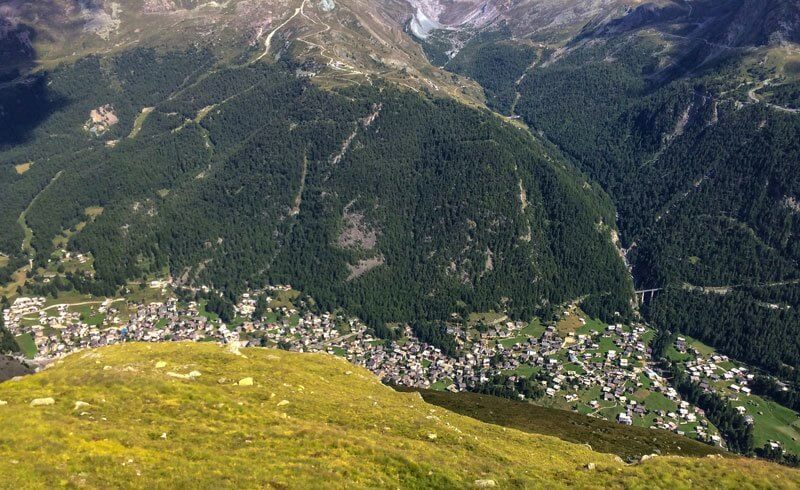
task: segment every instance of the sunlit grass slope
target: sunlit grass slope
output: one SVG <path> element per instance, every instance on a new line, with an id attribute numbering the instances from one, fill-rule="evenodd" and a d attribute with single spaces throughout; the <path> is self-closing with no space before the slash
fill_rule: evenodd
<path id="1" fill-rule="evenodd" d="M 657 457 L 636 465 L 623 465 L 615 456 L 593 452 L 588 447 L 487 424 L 424 403 L 417 394 L 396 392 L 380 384 L 373 375 L 332 356 L 246 348 L 240 356 L 214 344 L 130 344 L 74 354 L 42 373 L 0 385 L 0 440 L 0 487 L 20 488 L 57 486 L 183 488 L 259 487 L 325 488 L 350 487 L 437 487 L 466 488 L 493 483 L 500 487 L 623 487 L 644 488 L 719 487 L 799 487 L 800 471 L 745 459 Z M 33 399 L 53 399 L 52 405 L 30 406 Z"/>

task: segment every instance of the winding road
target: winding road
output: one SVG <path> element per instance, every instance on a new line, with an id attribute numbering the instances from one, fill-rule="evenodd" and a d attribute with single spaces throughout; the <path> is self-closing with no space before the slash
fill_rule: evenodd
<path id="1" fill-rule="evenodd" d="M 771 103 L 762 101 L 755 93 L 770 84 L 771 78 L 758 84 L 753 88 L 748 91 L 748 98 L 754 103 L 763 103 L 769 107 L 779 111 L 794 114 L 800 113 L 800 110 L 786 107 Z"/>
<path id="2" fill-rule="evenodd" d="M 265 48 L 262 54 L 253 61 L 259 61 L 267 55 L 270 49 L 272 40 L 274 36 L 279 30 L 285 26 L 297 16 L 301 13 L 307 1 L 308 0 L 304 0 L 301 4 L 289 18 L 270 32 L 267 36 L 264 44 Z"/>

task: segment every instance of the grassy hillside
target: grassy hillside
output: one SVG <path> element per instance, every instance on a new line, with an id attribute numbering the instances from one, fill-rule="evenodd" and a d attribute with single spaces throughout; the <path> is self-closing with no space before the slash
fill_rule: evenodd
<path id="1" fill-rule="evenodd" d="M 795 487 L 800 484 L 800 472 L 748 459 L 657 457 L 636 465 L 624 465 L 613 456 L 552 438 L 486 424 L 424 403 L 417 394 L 402 394 L 382 385 L 370 373 L 333 357 L 247 348 L 240 357 L 215 344 L 170 344 L 129 344 L 74 354 L 42 373 L 0 385 L 4 426 L 15 428 L 0 433 L 0 471 L 9 487 L 51 487 L 58 485 L 101 487 L 158 486 L 208 488 L 255 486 L 306 488 L 313 487 L 469 487 L 491 480 L 501 487 L 631 486 L 636 487 Z M 31 400 L 52 397 L 53 405 L 31 406 Z"/>
<path id="2" fill-rule="evenodd" d="M 517 429 L 528 433 L 550 435 L 571 442 L 590 445 L 596 451 L 618 455 L 626 460 L 637 460 L 648 454 L 674 455 L 700 457 L 715 454 L 728 454 L 718 448 L 665 431 L 624 425 L 567 411 L 540 406 L 477 393 L 452 393 L 444 391 L 422 390 L 421 394 L 426 402 L 489 423 Z"/>

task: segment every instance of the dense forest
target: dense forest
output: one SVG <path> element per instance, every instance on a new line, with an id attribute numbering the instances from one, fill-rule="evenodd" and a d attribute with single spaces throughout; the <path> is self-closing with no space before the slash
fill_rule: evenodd
<path id="1" fill-rule="evenodd" d="M 10 175 L 0 196 L 3 217 L 0 250 L 12 257 L 6 275 L 29 258 L 44 266 L 56 248 L 52 238 L 68 232 L 70 249 L 92 255 L 95 275 L 70 274 L 68 283 L 82 291 L 109 294 L 132 281 L 168 271 L 182 283 L 212 285 L 229 296 L 268 283 L 289 283 L 313 296 L 321 308 L 344 307 L 363 318 L 382 335 L 390 336 L 389 321 L 444 320 L 451 314 L 502 309 L 515 318 L 528 318 L 561 302 L 583 297 L 589 313 L 609 319 L 630 315 L 630 279 L 610 239 L 614 224 L 614 209 L 609 198 L 552 150 L 489 114 L 448 100 L 422 96 L 384 84 L 324 91 L 295 76 L 291 63 L 220 68 L 198 77 L 204 67 L 189 62 L 199 54 L 135 50 L 110 60 L 88 59 L 47 74 L 51 98 L 71 101 L 35 131 L 29 141 L 0 150 L 0 170 Z M 119 123 L 94 136 L 84 128 L 90 110 L 112 104 Z M 151 76 L 134 76 L 153 63 L 169 64 L 170 69 Z M 69 134 L 72 147 L 49 141 L 48 134 Z M 92 95 L 81 95 L 80 79 L 98 85 Z M 21 223 L 30 228 L 30 247 L 26 250 Z M 24 174 L 14 170 L 23 161 L 34 161 Z M 225 302 L 210 305 L 225 315 Z"/>
<path id="2" fill-rule="evenodd" d="M 470 388 L 472 392 L 490 395 L 515 400 L 525 399 L 528 400 L 535 400 L 544 396 L 544 390 L 535 375 L 529 377 L 519 376 L 511 376 L 499 374 L 494 376 L 490 380 Z"/>
<path id="3" fill-rule="evenodd" d="M 671 329 L 702 340 L 731 357 L 765 369 L 793 381 L 797 381 L 800 364 L 800 317 L 796 308 L 776 308 L 755 300 L 745 292 L 733 291 L 723 294 L 712 292 L 689 291 L 681 288 L 670 288 L 661 292 L 648 304 L 646 314 L 658 326 Z"/>
<path id="4" fill-rule="evenodd" d="M 127 136 L 130 132 L 136 117 L 144 107 L 152 106 L 192 80 L 213 64 L 214 59 L 208 52 L 195 50 L 161 53 L 151 49 L 140 49 L 123 53 L 111 60 L 94 57 L 85 58 L 55 71 L 38 73 L 32 83 L 12 84 L 0 88 L 0 231 L 0 252 L 10 255 L 18 254 L 24 231 L 16 222 L 37 194 L 45 188 L 59 169 L 71 164 L 79 164 L 87 153 L 100 151 L 103 145 Z M 95 136 L 84 128 L 92 110 L 110 104 L 119 122 L 100 135 Z M 46 247 L 39 260 L 47 259 L 47 238 L 33 245 Z M 27 170 L 21 173 L 16 166 L 31 163 Z M 155 66 L 159 69 L 143 69 Z"/>
<path id="5" fill-rule="evenodd" d="M 765 95 L 767 100 L 771 103 L 792 109 L 800 109 L 800 82 L 794 81 L 795 82 L 784 83 L 773 86 L 760 92 L 759 95 Z"/>
<path id="6" fill-rule="evenodd" d="M 470 77 L 479 83 L 485 90 L 487 105 L 494 110 L 507 115 L 511 114 L 517 101 L 517 82 L 537 59 L 537 49 L 530 44 L 509 41 L 511 34 L 507 27 L 498 30 L 481 33 L 473 38 L 450 60 L 443 66 L 449 70 Z"/>
<path id="7" fill-rule="evenodd" d="M 661 296 L 647 312 L 659 327 L 687 332 L 731 355 L 773 370 L 786 371 L 786 365 L 798 366 L 796 338 L 800 338 L 800 325 L 792 311 L 768 311 L 759 306 L 764 294 L 784 294 L 784 306 L 800 307 L 795 293 L 752 292 L 757 289 L 799 280 L 800 242 L 793 238 L 800 233 L 800 171 L 800 117 L 772 109 L 763 104 L 742 104 L 748 97 L 740 87 L 742 74 L 735 58 L 724 60 L 690 76 L 677 76 L 659 63 L 660 45 L 645 36 L 631 36 L 577 45 L 556 57 L 547 58 L 528 71 L 517 88 L 520 97 L 515 109 L 534 131 L 556 144 L 564 154 L 608 191 L 616 203 L 621 238 L 638 288 L 700 286 L 737 288 L 737 294 L 723 298 L 674 290 Z M 472 46 L 461 56 L 474 59 L 480 47 Z M 775 329 L 753 327 L 756 321 L 764 321 Z M 775 93 L 788 93 L 789 87 L 774 86 Z"/>

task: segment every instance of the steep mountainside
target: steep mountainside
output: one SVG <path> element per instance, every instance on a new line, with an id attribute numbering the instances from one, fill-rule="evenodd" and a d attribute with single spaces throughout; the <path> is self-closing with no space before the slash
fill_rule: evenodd
<path id="1" fill-rule="evenodd" d="M 51 68 L 65 62 L 70 63 L 89 55 L 111 55 L 139 47 L 178 49 L 201 47 L 212 51 L 224 62 L 240 63 L 246 60 L 268 60 L 289 56 L 304 60 L 303 73 L 318 77 L 317 83 L 323 85 L 366 83 L 375 78 L 392 80 L 417 90 L 421 89 L 458 98 L 472 104 L 480 104 L 480 90 L 469 80 L 453 78 L 428 64 L 421 50 L 404 32 L 404 25 L 414 11 L 404 0 L 384 0 L 377 2 L 362 0 L 231 0 L 224 2 L 188 0 L 45 0 L 34 2 L 11 0 L 0 5 L 0 54 L 8 55 L 9 62 L 0 67 L 0 77 L 9 78 L 37 67 Z"/>
<path id="2" fill-rule="evenodd" d="M 409 0 L 416 10 L 411 26 L 416 37 L 424 38 L 437 29 L 450 31 L 467 30 L 477 31 L 505 23 L 511 25 L 517 37 L 534 37 L 538 39 L 565 39 L 571 34 L 576 34 L 581 27 L 591 22 L 602 22 L 623 14 L 633 6 L 640 4 L 640 0 L 520 0 L 516 1 L 502 0 L 472 0 L 460 1 L 438 0 Z"/>
<path id="3" fill-rule="evenodd" d="M 135 49 L 110 57 L 93 56 L 38 76 L 39 84 L 14 86 L 6 92 L 11 99 L 17 91 L 41 91 L 42 121 L 27 133 L 12 132 L 2 157 L 2 251 L 13 258 L 5 270 L 7 276 L 33 258 L 35 267 L 46 266 L 64 236 L 72 249 L 93 256 L 93 271 L 84 288 L 105 295 L 145 275 L 170 273 L 184 284 L 213 286 L 233 294 L 269 282 L 288 282 L 310 293 L 327 308 L 345 306 L 382 331 L 384 323 L 423 317 L 442 319 L 454 313 L 500 308 L 523 318 L 562 302 L 582 298 L 594 314 L 626 313 L 630 307 L 630 279 L 612 243 L 614 212 L 608 197 L 566 164 L 556 152 L 485 111 L 471 109 L 448 99 L 429 98 L 384 83 L 325 91 L 297 75 L 298 65 L 258 63 L 216 68 L 214 54 L 206 49 L 163 53 L 150 49 Z"/>
<path id="4" fill-rule="evenodd" d="M 625 465 L 613 456 L 552 438 L 486 424 L 425 403 L 417 394 L 398 393 L 380 384 L 370 373 L 331 356 L 248 349 L 238 356 L 213 344 L 130 344 L 74 354 L 44 372 L 19 381 L 0 384 L 0 413 L 10 429 L 0 433 L 0 468 L 6 485 L 51 487 L 60 484 L 97 487 L 172 485 L 206 488 L 245 487 L 340 487 L 543 487 L 609 486 L 648 487 L 700 486 L 793 488 L 800 484 L 799 471 L 746 459 L 655 457 L 636 465 Z"/>
<path id="5" fill-rule="evenodd" d="M 474 78 L 485 87 L 490 105 L 497 111 L 523 119 L 535 132 L 555 143 L 582 169 L 601 183 L 616 201 L 622 241 L 639 288 L 682 288 L 687 304 L 698 306 L 690 321 L 674 293 L 655 298 L 654 316 L 664 328 L 678 327 L 700 337 L 724 351 L 794 379 L 798 372 L 798 319 L 785 309 L 799 306 L 787 300 L 769 304 L 745 291 L 734 302 L 706 296 L 709 291 L 725 293 L 736 287 L 772 288 L 782 297 L 779 290 L 792 287 L 798 279 L 800 216 L 797 209 L 800 120 L 796 88 L 800 62 L 800 5 L 797 1 L 776 0 L 766 2 L 697 0 L 648 2 L 615 17 L 585 24 L 578 35 L 562 43 L 543 42 L 535 36 L 518 35 L 512 20 L 488 25 L 474 33 L 444 66 Z M 751 313 L 745 315 L 730 309 L 735 303 Z M 754 321 L 763 327 L 750 329 Z"/>

